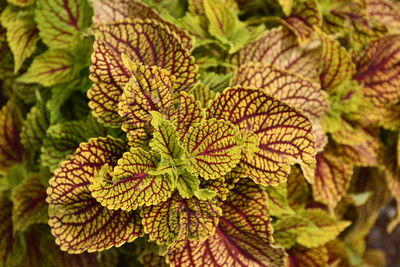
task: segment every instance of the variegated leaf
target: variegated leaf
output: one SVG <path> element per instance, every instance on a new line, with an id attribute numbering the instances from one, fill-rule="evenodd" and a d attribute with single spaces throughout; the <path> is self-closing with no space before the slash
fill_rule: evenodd
<path id="1" fill-rule="evenodd" d="M 120 210 L 115 211 L 109 210 L 103 206 L 92 197 L 89 188 L 100 169 L 104 164 L 108 164 L 112 167 L 127 149 L 126 145 L 119 140 L 109 137 L 105 138 L 95 138 L 91 139 L 86 143 L 82 143 L 76 151 L 73 157 L 61 164 L 60 168 L 55 171 L 55 176 L 49 181 L 50 185 L 47 190 L 49 207 L 50 225 L 52 234 L 56 237 L 56 242 L 62 250 L 72 253 L 80 253 L 86 251 L 91 252 L 104 250 L 114 246 L 118 246 L 131 241 L 142 235 L 142 229 L 139 215 L 135 212 L 128 212 Z"/>
<path id="2" fill-rule="evenodd" d="M 250 177 L 257 183 L 265 185 L 273 184 L 277 184 L 285 181 L 289 173 L 291 163 L 300 163 L 307 179 L 312 182 L 315 165 L 315 140 L 312 131 L 311 123 L 303 114 L 284 103 L 268 95 L 261 90 L 234 87 L 227 89 L 215 99 L 208 110 L 208 116 L 215 118 L 228 120 L 234 124 L 239 126 L 240 131 L 250 131 L 257 135 L 259 142 L 259 151 L 250 156 L 245 153 L 239 165 L 241 173 Z"/>

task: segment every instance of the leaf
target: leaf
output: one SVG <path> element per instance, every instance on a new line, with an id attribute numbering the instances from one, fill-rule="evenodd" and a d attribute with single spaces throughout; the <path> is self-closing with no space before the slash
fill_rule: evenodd
<path id="1" fill-rule="evenodd" d="M 309 80 L 288 72 L 269 65 L 257 63 L 246 63 L 236 70 L 231 85 L 240 85 L 244 87 L 261 88 L 268 94 L 281 100 L 292 106 L 301 110 L 312 119 L 316 119 L 325 113 L 328 108 L 327 94 L 323 92 L 318 84 Z"/>
<path id="2" fill-rule="evenodd" d="M 168 110 L 172 108 L 173 104 L 173 88 L 175 77 L 169 74 L 169 72 L 156 66 L 146 66 L 135 64 L 131 62 L 123 56 L 122 58 L 126 66 L 132 73 L 132 77 L 126 85 L 118 103 L 118 112 L 121 117 L 126 118 L 123 124 L 122 128 L 127 131 L 130 129 L 142 128 L 151 121 L 151 111 L 158 111 L 162 113 L 168 113 Z"/>
<path id="3" fill-rule="evenodd" d="M 319 202 L 326 204 L 332 207 L 335 207 L 345 194 L 349 186 L 353 171 L 353 164 L 347 162 L 338 154 L 331 150 L 326 149 L 326 150 L 316 155 L 317 165 L 315 179 L 312 185 L 314 199 Z"/>
<path id="4" fill-rule="evenodd" d="M 182 144 L 186 151 L 186 157 L 190 166 L 190 169 L 194 174 L 199 175 L 205 179 L 215 179 L 224 175 L 232 170 L 238 163 L 241 157 L 241 148 L 238 146 L 237 141 L 238 132 L 236 127 L 227 121 L 213 119 L 209 120 L 206 120 L 199 124 L 194 125 L 189 128 L 188 132 L 185 136 Z"/>
<path id="5" fill-rule="evenodd" d="M 207 86 L 201 83 L 200 83 L 196 85 L 189 93 L 194 96 L 195 100 L 200 102 L 201 103 L 201 107 L 206 108 L 211 101 L 212 100 L 213 100 L 215 96 L 215 92 L 210 89 L 209 86 Z"/>
<path id="6" fill-rule="evenodd" d="M 18 6 L 24 7 L 32 5 L 37 0 L 6 0 L 10 3 Z"/>
<path id="7" fill-rule="evenodd" d="M 65 48 L 69 47 L 78 41 L 83 30 L 91 25 L 92 10 L 87 0 L 37 0 L 37 7 L 35 10 L 35 19 L 38 25 L 40 36 L 45 44 L 52 49 Z"/>
<path id="8" fill-rule="evenodd" d="M 293 0 L 277 0 L 279 4 L 280 4 L 283 11 L 286 16 L 289 16 L 291 12 L 293 5 Z"/>
<path id="9" fill-rule="evenodd" d="M 363 44 L 366 44 L 375 39 L 386 34 L 387 30 L 385 26 L 380 23 L 377 23 L 370 18 L 361 4 L 361 1 L 353 2 L 339 2 L 337 6 L 333 8 L 328 6 L 329 11 L 324 16 L 324 21 L 323 30 L 330 34 L 347 34 L 353 46 L 357 49 Z"/>
<path id="10" fill-rule="evenodd" d="M 283 23 L 297 36 L 298 40 L 301 45 L 305 44 L 310 41 L 311 37 L 316 32 L 314 28 L 318 28 L 322 26 L 322 15 L 319 9 L 319 5 L 317 1 L 313 0 L 314 1 L 307 1 L 300 4 L 295 10 L 291 12 L 291 15 L 283 19 Z"/>
<path id="11" fill-rule="evenodd" d="M 13 13 L 14 17 L 15 16 L 12 22 L 5 24 L 3 20 L 3 13 L 2 16 L 2 23 L 7 29 L 7 40 L 13 54 L 15 63 L 14 68 L 14 73 L 17 73 L 20 69 L 25 60 L 32 55 L 36 48 L 36 44 L 39 39 L 38 30 L 35 22 L 31 16 L 27 15 L 20 15 L 21 11 Z M 33 1 L 24 1 L 28 4 Z M 17 2 L 24 2 L 22 1 L 14 1 Z"/>
<path id="12" fill-rule="evenodd" d="M 400 205 L 397 203 L 400 203 L 400 169 L 397 163 L 398 161 L 397 144 L 396 140 L 397 136 L 391 136 L 391 138 L 388 138 L 388 143 L 381 154 L 380 159 L 380 165 L 382 166 L 385 173 L 385 179 L 392 196 L 396 200 L 397 206 L 396 215 L 390 222 L 387 227 L 388 232 L 392 232 L 395 228 L 400 222 Z"/>
<path id="13" fill-rule="evenodd" d="M 287 71 L 291 73 L 295 73 L 301 76 L 313 79 L 317 78 L 319 74 L 319 68 L 321 60 L 320 56 L 320 47 L 318 43 L 314 41 L 302 47 L 299 46 L 296 36 L 289 30 L 283 27 L 278 27 L 266 31 L 262 36 L 239 51 L 232 57 L 232 62 L 238 65 L 240 65 L 251 62 L 257 62 L 273 66 Z"/>
<path id="14" fill-rule="evenodd" d="M 394 1 L 390 0 L 365 0 L 363 4 L 365 5 L 365 11 L 367 15 L 368 19 L 373 20 L 386 26 L 390 34 L 391 33 L 400 33 L 400 7 L 398 3 Z"/>
<path id="15" fill-rule="evenodd" d="M 152 119 L 151 123 L 155 130 L 153 134 L 153 138 L 149 144 L 152 149 L 153 150 L 161 155 L 161 158 L 169 160 L 170 159 L 179 159 L 183 156 L 184 152 L 184 148 L 180 144 L 178 135 L 175 128 L 172 123 L 168 120 L 164 119 L 161 114 L 152 111 Z"/>
<path id="16" fill-rule="evenodd" d="M 225 5 L 222 1 L 216 0 L 212 1 L 208 0 L 203 0 L 204 10 L 205 8 L 205 14 L 209 22 L 209 26 L 208 29 L 209 33 L 221 42 L 229 47 L 229 53 L 235 53 L 239 49 L 243 47 L 250 39 L 250 32 L 246 29 L 246 25 L 237 18 L 235 13 Z"/>
<path id="17" fill-rule="evenodd" d="M 238 87 L 228 88 L 215 99 L 208 110 L 208 116 L 214 118 L 228 120 L 239 127 L 240 131 L 250 131 L 257 135 L 259 142 L 259 151 L 250 156 L 244 154 L 239 165 L 241 173 L 249 177 L 257 183 L 264 185 L 277 184 L 286 181 L 290 168 L 289 164 L 298 163 L 301 165 L 306 178 L 311 182 L 313 178 L 313 170 L 315 163 L 315 144 L 314 137 L 311 132 L 312 126 L 310 122 L 303 114 L 284 103 L 268 95 L 261 90 Z"/>
<path id="18" fill-rule="evenodd" d="M 121 141 L 110 137 L 105 138 L 95 138 L 91 139 L 86 143 L 81 143 L 74 156 L 61 164 L 60 168 L 55 171 L 55 176 L 49 180 L 50 185 L 47 190 L 49 207 L 49 223 L 52 233 L 56 239 L 56 243 L 60 246 L 61 250 L 71 253 L 80 253 L 86 251 L 90 252 L 99 251 L 115 246 L 119 246 L 127 242 L 130 242 L 142 235 L 142 229 L 139 216 L 136 212 L 128 212 L 120 210 L 116 211 L 109 210 L 103 206 L 92 197 L 89 188 L 90 184 L 94 181 L 94 177 L 99 171 L 104 164 L 108 164 L 113 168 L 127 148 Z"/>
<path id="19" fill-rule="evenodd" d="M 143 19 L 152 19 L 160 22 L 160 24 L 166 25 L 173 32 L 177 34 L 186 49 L 190 51 L 193 49 L 193 41 L 187 32 L 178 27 L 174 24 L 166 21 L 152 8 L 141 2 L 136 0 L 92 0 L 92 3 L 94 11 L 93 24 L 98 25 L 105 24 L 113 22 L 118 22 L 127 19 L 134 19 L 138 18 Z"/>
<path id="20" fill-rule="evenodd" d="M 286 249 L 289 249 L 295 245 L 298 235 L 303 231 L 307 231 L 307 228 L 310 227 L 310 222 L 306 219 L 302 218 L 298 216 L 287 216 L 287 215 L 277 219 L 273 224 L 274 231 L 274 235 L 273 235 L 275 243 L 276 244 Z"/>
<path id="21" fill-rule="evenodd" d="M 373 102 L 377 106 L 391 105 L 397 103 L 400 99 L 400 94 L 397 89 L 400 84 L 400 68 L 398 68 L 400 57 L 399 47 L 400 43 L 400 36 L 396 35 L 385 36 L 370 43 L 362 52 L 358 57 L 356 61 L 357 69 L 357 73 L 353 78 L 363 85 L 362 90 L 363 94 Z"/>
<path id="22" fill-rule="evenodd" d="M 304 247 L 298 246 L 296 246 L 288 251 L 289 257 L 289 266 L 293 265 L 294 266 L 320 267 L 327 267 L 328 265 L 328 252 L 326 248 L 325 247 L 321 247 L 313 248 L 309 249 Z"/>
<path id="23" fill-rule="evenodd" d="M 78 148 L 80 143 L 87 141 L 91 137 L 102 136 L 106 135 L 106 131 L 103 129 L 97 129 L 87 121 L 71 121 L 53 125 L 48 128 L 46 134 L 46 138 L 41 149 L 41 162 L 43 166 L 49 167 L 50 171 L 54 171 L 58 166 L 61 161 L 65 160 L 67 156 L 72 154 Z"/>
<path id="24" fill-rule="evenodd" d="M 17 266 L 21 261 L 21 255 L 22 245 L 17 235 L 15 235 L 11 218 L 12 216 L 12 202 L 8 200 L 8 198 L 5 192 L 1 192 L 0 195 L 0 257 L 0 267 Z"/>
<path id="25" fill-rule="evenodd" d="M 185 92 L 180 92 L 178 99 L 178 104 L 179 108 L 177 109 L 171 114 L 169 119 L 173 124 L 176 128 L 176 130 L 179 134 L 180 140 L 182 140 L 184 136 L 188 133 L 190 126 L 199 123 L 203 120 L 203 113 L 201 108 L 198 103 L 193 96 Z"/>
<path id="26" fill-rule="evenodd" d="M 132 75 L 129 71 L 123 64 L 121 54 L 125 54 L 127 59 L 135 63 L 141 63 L 148 66 L 157 66 L 168 71 L 176 77 L 175 84 L 175 92 L 188 91 L 193 85 L 197 83 L 197 67 L 193 59 L 180 41 L 166 26 L 154 21 L 147 21 L 135 20 L 98 26 L 94 31 L 96 39 L 94 45 L 94 52 L 92 56 L 93 62 L 90 69 L 91 73 L 90 77 L 94 83 L 88 94 L 89 100 L 89 105 L 96 117 L 102 122 L 110 126 L 119 127 L 123 120 L 118 114 L 118 104 L 120 96 Z"/>
<path id="27" fill-rule="evenodd" d="M 294 209 L 297 209 L 304 208 L 306 205 L 310 196 L 310 188 L 301 172 L 298 168 L 293 166 L 291 169 L 290 175 L 289 175 L 287 183 L 287 197 L 289 205 Z"/>
<path id="28" fill-rule="evenodd" d="M 48 50 L 42 54 L 36 57 L 33 62 L 28 71 L 18 78 L 18 82 L 25 83 L 38 83 L 44 86 L 49 87 L 58 84 L 70 81 L 75 77 L 76 72 L 75 68 L 74 59 L 70 53 L 67 50 L 56 49 L 52 50 Z"/>
<path id="29" fill-rule="evenodd" d="M 352 60 L 350 53 L 343 47 L 342 47 L 338 41 L 333 39 L 326 35 L 320 34 L 322 42 L 322 71 L 320 75 L 321 87 L 325 90 L 333 90 L 334 87 L 345 81 L 351 80 L 356 71 L 356 67 Z"/>
<path id="30" fill-rule="evenodd" d="M 23 124 L 21 131 L 21 142 L 26 150 L 35 150 L 40 151 L 44 140 L 46 136 L 46 131 L 49 126 L 50 122 L 49 120 L 49 116 L 47 112 L 43 106 L 38 105 L 33 107 L 29 112 L 26 119 Z"/>
<path id="31" fill-rule="evenodd" d="M 8 101 L 5 105 L 1 107 L 0 114 L 0 172 L 4 171 L 10 166 L 15 163 L 22 161 L 23 151 L 23 147 L 20 142 L 20 135 L 21 123 L 19 115 L 13 102 Z"/>
<path id="32" fill-rule="evenodd" d="M 317 226 L 317 228 L 307 228 L 307 230 L 303 230 L 298 237 L 297 242 L 302 245 L 309 248 L 314 248 L 322 245 L 336 238 L 339 234 L 352 223 L 349 221 L 339 221 L 331 217 L 323 211 L 318 209 L 308 209 L 297 213 L 301 216 L 309 220 Z"/>
<path id="33" fill-rule="evenodd" d="M 256 185 L 247 179 L 242 179 L 236 186 L 223 205 L 223 214 L 220 218 L 219 224 L 215 234 L 204 241 L 186 240 L 183 247 L 177 249 L 171 252 L 167 256 L 167 261 L 173 266 L 279 266 L 283 266 L 284 256 L 284 251 L 280 249 L 271 248 L 271 235 L 272 229 L 269 222 L 270 220 L 265 201 L 265 193 Z"/>
<path id="34" fill-rule="evenodd" d="M 130 152 L 126 152 L 118 162 L 116 166 L 113 170 L 109 170 L 108 165 L 105 165 L 96 176 L 89 188 L 93 197 L 109 210 L 116 210 L 120 209 L 128 211 L 137 209 L 140 206 L 146 205 L 147 206 L 154 205 L 166 200 L 170 197 L 174 187 L 170 179 L 167 174 L 157 176 L 149 174 L 150 171 L 156 168 L 160 158 L 155 152 L 147 152 L 139 148 L 131 148 Z"/>
<path id="35" fill-rule="evenodd" d="M 149 234 L 150 240 L 155 240 L 159 244 L 165 244 L 169 245 L 175 242 L 187 239 L 194 240 L 204 240 L 215 233 L 215 229 L 218 224 L 218 219 L 221 214 L 221 209 L 213 202 L 200 200 L 195 197 L 190 199 L 185 199 L 175 193 L 167 200 L 156 205 L 142 208 L 142 222 L 145 233 Z"/>
<path id="36" fill-rule="evenodd" d="M 24 179 L 14 190 L 12 194 L 13 209 L 12 212 L 12 220 L 15 230 L 20 231 L 24 231 L 31 225 L 37 223 L 43 223 L 47 224 L 48 218 L 48 206 L 46 202 L 46 188 L 42 184 L 38 175 L 39 174 L 31 174 Z"/>

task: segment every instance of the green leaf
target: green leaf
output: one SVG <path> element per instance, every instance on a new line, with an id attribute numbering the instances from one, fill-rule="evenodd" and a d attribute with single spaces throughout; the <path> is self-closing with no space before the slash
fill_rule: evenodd
<path id="1" fill-rule="evenodd" d="M 26 7 L 32 5 L 37 0 L 7 0 L 8 2 L 17 6 L 24 7 Z"/>
<path id="2" fill-rule="evenodd" d="M 27 150 L 35 150 L 40 151 L 44 140 L 46 136 L 46 131 L 50 124 L 48 112 L 46 111 L 44 106 L 38 105 L 33 107 L 28 114 L 26 119 L 23 124 L 21 131 L 21 142 Z"/>
<path id="3" fill-rule="evenodd" d="M 43 186 L 38 175 L 39 174 L 31 174 L 24 179 L 14 190 L 12 194 L 13 207 L 12 218 L 14 229 L 20 231 L 25 231 L 30 225 L 38 223 L 43 223 L 47 224 L 48 218 L 48 206 L 46 202 L 46 187 Z"/>
<path id="4" fill-rule="evenodd" d="M 120 209 L 130 211 L 144 205 L 148 206 L 157 204 L 168 199 L 174 189 L 173 184 L 167 174 L 159 175 L 151 175 L 149 172 L 157 167 L 157 163 L 160 161 L 159 155 L 153 152 L 147 152 L 139 148 L 131 148 L 130 152 L 124 153 L 122 158 L 118 162 L 116 167 L 111 171 L 107 165 L 103 166 L 89 187 L 94 198 L 104 206 L 111 210 L 115 210 Z"/>
<path id="5" fill-rule="evenodd" d="M 89 4 L 89 1 L 85 0 L 37 0 L 37 7 L 35 11 L 35 19 L 38 25 L 40 32 L 40 36 L 45 44 L 52 49 L 65 48 L 69 47 L 79 40 L 83 30 L 91 25 L 92 9 Z"/>
<path id="6" fill-rule="evenodd" d="M 229 53 L 234 53 L 241 48 L 248 42 L 250 38 L 250 32 L 246 29 L 245 24 L 238 19 L 233 11 L 226 6 L 225 4 L 218 0 L 217 1 L 203 0 L 206 15 L 209 21 L 209 33 L 212 35 L 224 44 L 229 46 Z"/>
<path id="7" fill-rule="evenodd" d="M 13 54 L 15 63 L 14 68 L 14 73 L 17 73 L 26 59 L 32 55 L 36 48 L 36 44 L 39 39 L 39 32 L 36 25 L 31 13 L 26 11 L 19 11 L 19 10 L 9 6 L 2 14 L 1 19 L 3 26 L 7 28 L 7 40 Z"/>
<path id="8" fill-rule="evenodd" d="M 199 175 L 206 179 L 215 179 L 224 175 L 232 170 L 238 163 L 241 157 L 241 149 L 238 145 L 237 140 L 239 134 L 237 128 L 229 122 L 222 120 L 211 119 L 202 122 L 202 123 L 191 126 L 184 138 L 182 145 L 186 151 L 186 157 L 191 170 L 194 174 Z"/>
<path id="9" fill-rule="evenodd" d="M 24 253 L 23 248 L 21 241 L 18 236 L 14 234 L 14 230 L 12 220 L 12 208 L 13 203 L 8 199 L 6 192 L 0 192 L 0 222 L 2 222 L 0 225 L 0 267 L 18 266 L 21 263 L 23 254 Z"/>
<path id="10" fill-rule="evenodd" d="M 285 184 L 281 184 L 277 186 L 269 186 L 264 189 L 267 193 L 267 195 L 266 200 L 268 208 L 269 211 L 272 216 L 281 217 L 286 215 L 290 215 L 294 214 L 294 210 L 290 207 L 288 198 L 287 193 L 287 185 Z"/>
<path id="11" fill-rule="evenodd" d="M 46 135 L 41 151 L 41 161 L 43 166 L 49 167 L 50 171 L 54 171 L 58 166 L 61 161 L 65 160 L 67 156 L 72 154 L 78 147 L 81 142 L 85 142 L 91 137 L 103 136 L 107 134 L 106 130 L 100 126 L 92 123 L 89 119 L 88 121 L 71 121 L 50 126 L 47 130 Z"/>
<path id="12" fill-rule="evenodd" d="M 44 86 L 49 87 L 58 84 L 70 81 L 75 77 L 76 72 L 74 59 L 70 53 L 66 50 L 58 49 L 48 50 L 35 58 L 33 62 L 28 71 L 18 78 L 18 81 L 24 83 L 38 83 Z"/>
<path id="13" fill-rule="evenodd" d="M 163 159 L 179 159 L 184 155 L 184 150 L 179 141 L 179 138 L 174 126 L 169 120 L 164 119 L 160 113 L 156 112 L 151 112 L 152 118 L 151 123 L 155 130 L 153 134 L 153 138 L 149 144 L 152 149 L 160 154 Z"/>
<path id="14" fill-rule="evenodd" d="M 297 242 L 302 245 L 309 248 L 317 247 L 326 243 L 336 238 L 344 229 L 348 227 L 352 223 L 349 221 L 340 221 L 333 218 L 323 211 L 318 209 L 308 209 L 298 213 L 298 215 L 312 222 L 316 227 L 309 227 L 305 229 L 300 233 L 298 237 Z"/>
<path id="15" fill-rule="evenodd" d="M 0 110 L 0 173 L 4 171 L 9 167 L 15 163 L 22 161 L 23 151 L 23 147 L 20 142 L 20 138 L 21 120 L 15 105 L 12 101 L 8 101 Z"/>

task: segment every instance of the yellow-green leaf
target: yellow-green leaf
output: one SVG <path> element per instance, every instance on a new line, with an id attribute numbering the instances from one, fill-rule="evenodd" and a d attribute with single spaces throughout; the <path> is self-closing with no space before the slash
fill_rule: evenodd
<path id="1" fill-rule="evenodd" d="M 102 122 L 112 126 L 120 126 L 123 120 L 118 114 L 118 103 L 125 87 L 132 75 L 128 68 L 123 65 L 121 55 L 125 54 L 127 59 L 137 64 L 141 64 L 149 66 L 157 66 L 168 71 L 176 77 L 175 84 L 175 92 L 190 90 L 193 85 L 197 83 L 197 67 L 194 63 L 194 60 L 178 38 L 172 33 L 168 27 L 154 20 L 150 20 L 142 21 L 137 19 L 133 21 L 118 22 L 106 25 L 99 26 L 94 30 L 95 36 L 94 49 L 92 65 L 90 69 L 91 73 L 90 77 L 94 83 L 92 87 L 88 92 L 89 104 L 95 115 Z M 149 54 L 149 49 L 154 52 Z"/>
<path id="2" fill-rule="evenodd" d="M 39 174 L 31 174 L 24 179 L 14 190 L 12 194 L 13 208 L 12 214 L 12 218 L 14 229 L 20 231 L 24 231 L 32 224 L 39 223 L 43 223 L 47 224 L 48 218 L 48 204 L 46 203 L 46 199 L 47 195 L 45 186 L 43 186 L 40 180 Z"/>
<path id="3" fill-rule="evenodd" d="M 38 25 L 40 36 L 45 44 L 51 48 L 65 48 L 69 47 L 73 44 L 78 42 L 81 37 L 80 35 L 83 34 L 83 30 L 91 25 L 92 10 L 87 0 L 37 0 L 37 7 L 35 10 L 35 19 Z"/>
<path id="4" fill-rule="evenodd" d="M 240 131 L 252 131 L 257 135 L 259 142 L 259 150 L 252 155 L 244 155 L 239 165 L 241 173 L 251 178 L 257 183 L 265 185 L 276 184 L 286 181 L 290 168 L 291 164 L 298 163 L 301 165 L 306 178 L 311 182 L 313 179 L 315 164 L 315 141 L 312 131 L 312 125 L 308 118 L 300 112 L 284 103 L 268 95 L 260 89 L 253 89 L 237 87 L 227 89 L 215 99 L 208 110 L 208 116 L 214 118 L 228 120 L 239 127 Z"/>
<path id="5" fill-rule="evenodd" d="M 313 79 L 318 79 L 321 59 L 321 49 L 318 41 L 311 42 L 304 46 L 300 46 L 295 35 L 288 29 L 282 27 L 279 27 L 268 30 L 258 39 L 237 52 L 232 59 L 233 63 L 240 65 L 251 62 L 258 62 L 274 66 L 292 73 Z"/>
<path id="6" fill-rule="evenodd" d="M 201 266 L 209 266 L 213 267 L 222 266 L 283 266 L 285 255 L 282 249 L 273 248 L 271 245 L 271 237 L 272 229 L 270 223 L 270 219 L 265 201 L 265 192 L 248 179 L 241 179 L 222 206 L 223 211 L 217 228 L 215 234 L 204 241 L 187 240 L 182 243 L 182 247 L 168 253 L 167 260 L 172 266 L 188 266 L 192 267 Z"/>
<path id="7" fill-rule="evenodd" d="M 189 128 L 187 133 L 184 138 L 182 145 L 186 151 L 186 157 L 190 166 L 191 171 L 195 174 L 207 179 L 215 179 L 224 175 L 232 170 L 238 163 L 241 157 L 241 149 L 237 143 L 238 131 L 236 127 L 228 121 L 212 119 L 210 120 L 206 120 L 199 124 L 194 125 Z"/>
<path id="8" fill-rule="evenodd" d="M 146 205 L 147 206 L 154 205 L 166 200 L 171 196 L 171 193 L 174 189 L 172 181 L 167 174 L 159 175 L 152 175 L 148 172 L 155 169 L 160 159 L 156 153 L 152 152 L 147 152 L 139 148 L 133 148 L 128 152 L 124 153 L 122 158 L 118 160 L 117 166 L 113 170 L 109 170 L 108 164 L 104 166 L 96 176 L 89 188 L 94 198 L 104 206 L 111 210 L 123 209 L 128 211 L 137 209 L 140 206 Z"/>
<path id="9" fill-rule="evenodd" d="M 128 212 L 120 210 L 114 211 L 104 207 L 92 197 L 89 187 L 104 164 L 108 164 L 112 167 L 116 166 L 117 161 L 127 149 L 126 145 L 119 140 L 109 137 L 106 138 L 95 138 L 91 139 L 86 143 L 82 143 L 71 158 L 61 164 L 60 168 L 55 171 L 55 175 L 49 181 L 50 185 L 47 190 L 49 207 L 49 223 L 52 233 L 56 239 L 56 243 L 60 246 L 61 250 L 71 253 L 81 253 L 85 251 L 92 252 L 104 250 L 114 246 L 118 246 L 131 241 L 142 235 L 142 229 L 138 212 Z"/>
<path id="10" fill-rule="evenodd" d="M 49 87 L 58 84 L 70 81 L 74 78 L 76 73 L 75 66 L 75 61 L 71 54 L 67 50 L 55 49 L 53 50 L 48 50 L 35 58 L 33 62 L 28 71 L 18 78 L 18 81 L 22 83 L 38 83 L 44 86 Z"/>
<path id="11" fill-rule="evenodd" d="M 132 76 L 126 85 L 118 103 L 118 112 L 120 116 L 126 119 L 122 127 L 126 131 L 133 129 L 142 128 L 149 123 L 152 117 L 150 113 L 152 111 L 158 111 L 165 114 L 173 107 L 173 96 L 175 76 L 172 75 L 167 71 L 156 66 L 146 66 L 135 64 L 124 56 L 122 58 L 125 65 L 132 74 Z"/>
<path id="12" fill-rule="evenodd" d="M 151 240 L 155 240 L 159 244 L 165 244 L 169 245 L 185 239 L 198 240 L 204 240 L 213 235 L 218 224 L 218 220 L 222 210 L 212 201 L 208 200 L 206 201 L 197 199 L 196 197 L 189 199 L 182 198 L 179 194 L 175 193 L 166 201 L 150 207 L 143 207 L 141 214 L 143 218 L 142 222 L 144 227 L 144 231 L 149 235 Z"/>

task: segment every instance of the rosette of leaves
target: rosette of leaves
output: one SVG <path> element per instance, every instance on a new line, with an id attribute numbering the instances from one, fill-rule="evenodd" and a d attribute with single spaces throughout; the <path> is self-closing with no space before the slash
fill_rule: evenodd
<path id="1" fill-rule="evenodd" d="M 398 59 L 400 7 L 392 0 L 340 1 L 244 1 L 224 0 L 152 1 L 122 0 L 32 1 L 9 0 L 1 1 L 0 58 L 0 221 L 0 266 L 98 266 L 135 265 L 137 261 L 149 266 L 384 266 L 381 251 L 367 249 L 365 240 L 383 207 L 394 197 L 399 202 L 399 68 Z M 398 214 L 389 226 L 391 231 L 400 221 Z"/>
<path id="2" fill-rule="evenodd" d="M 187 260 L 196 265 L 211 264 L 213 258 L 221 253 L 231 253 L 232 246 L 241 257 L 222 257 L 219 264 L 264 264 L 281 265 L 285 258 L 283 250 L 272 247 L 272 233 L 265 192 L 260 186 L 280 183 L 286 180 L 291 164 L 298 163 L 306 170 L 313 169 L 315 146 L 311 123 L 305 115 L 281 101 L 256 88 L 238 87 L 227 88 L 205 108 L 189 93 L 196 85 L 198 68 L 179 34 L 169 25 L 158 19 L 146 20 L 125 18 L 122 22 L 114 22 L 94 27 L 95 38 L 91 77 L 93 84 L 88 94 L 93 114 L 105 125 L 122 128 L 127 134 L 127 141 L 111 137 L 93 138 L 81 144 L 70 159 L 62 163 L 51 180 L 47 191 L 52 232 L 61 248 L 71 253 L 100 251 L 129 242 L 145 234 L 160 247 L 172 265 L 181 265 Z M 250 257 L 244 250 L 252 250 L 256 254 Z M 207 257 L 201 257 L 208 246 Z M 257 242 L 249 243 L 256 236 Z"/>

